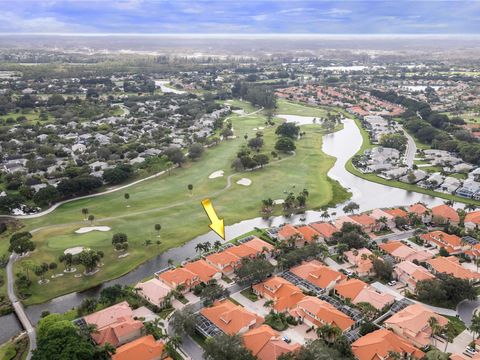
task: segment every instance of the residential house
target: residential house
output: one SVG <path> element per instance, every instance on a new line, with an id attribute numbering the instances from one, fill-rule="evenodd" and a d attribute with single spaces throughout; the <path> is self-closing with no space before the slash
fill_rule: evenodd
<path id="1" fill-rule="evenodd" d="M 408 208 L 408 212 L 414 214 L 420 218 L 423 223 L 430 223 L 432 220 L 431 211 L 421 203 L 417 203 L 412 205 Z"/>
<path id="2" fill-rule="evenodd" d="M 257 328 L 248 331 L 242 336 L 245 347 L 250 350 L 255 357 L 259 360 L 276 360 L 281 355 L 287 353 L 296 351 L 300 349 L 301 345 L 295 342 L 289 344 L 284 341 L 279 333 L 271 328 L 270 326 L 264 324 Z"/>
<path id="3" fill-rule="evenodd" d="M 410 359 L 422 359 L 425 354 L 419 350 L 410 342 L 397 335 L 391 331 L 386 329 L 379 329 L 364 336 L 351 343 L 352 351 L 356 359 L 361 360 L 386 360 L 390 358 L 390 352 L 395 352 L 400 354 L 401 358 Z"/>
<path id="4" fill-rule="evenodd" d="M 290 224 L 285 224 L 287 225 L 282 226 L 277 233 L 277 239 L 280 241 L 286 241 L 286 242 L 290 241 L 295 240 L 295 246 L 302 246 L 304 245 L 304 241 L 303 236 L 297 229 L 297 228 Z"/>
<path id="5" fill-rule="evenodd" d="M 354 266 L 354 271 L 360 276 L 366 276 L 370 275 L 373 271 L 373 263 L 370 257 L 374 255 L 369 249 L 365 248 L 355 249 L 345 252 L 344 255 L 348 263 Z"/>
<path id="6" fill-rule="evenodd" d="M 254 293 L 268 300 L 273 301 L 273 309 L 277 312 L 285 312 L 295 307 L 295 304 L 304 297 L 302 290 L 288 281 L 280 277 L 276 276 L 263 281 L 265 282 L 257 284 L 252 287 Z"/>
<path id="7" fill-rule="evenodd" d="M 335 232 L 339 232 L 337 228 L 331 224 L 326 222 L 318 222 L 314 223 L 310 223 L 309 226 L 313 228 L 319 235 L 319 240 L 322 241 L 326 241 L 330 240 Z"/>
<path id="8" fill-rule="evenodd" d="M 443 204 L 434 207 L 431 209 L 432 217 L 432 221 L 436 224 L 445 224 L 449 223 L 453 225 L 458 225 L 460 221 L 459 215 L 455 209 L 447 205 Z"/>
<path id="9" fill-rule="evenodd" d="M 157 360 L 170 359 L 167 354 L 165 348 L 165 344 L 161 341 L 156 341 L 152 335 L 147 335 L 121 346 L 117 348 L 115 354 L 112 355 L 112 360 L 129 360 L 133 359 L 138 360 Z"/>
<path id="10" fill-rule="evenodd" d="M 403 261 L 395 265 L 393 273 L 395 278 L 399 281 L 404 284 L 408 287 L 410 291 L 415 292 L 418 281 L 427 280 L 431 280 L 435 278 L 428 270 L 409 261 Z"/>
<path id="11" fill-rule="evenodd" d="M 168 286 L 173 289 L 177 289 L 179 286 L 183 288 L 182 292 L 186 292 L 192 289 L 201 282 L 199 277 L 194 273 L 184 268 L 176 268 L 157 274 L 157 278 Z"/>
<path id="12" fill-rule="evenodd" d="M 344 300 L 349 299 L 354 304 L 358 304 L 364 302 L 371 304 L 375 309 L 380 310 L 394 303 L 395 297 L 390 294 L 380 292 L 359 279 L 349 279 L 337 285 L 336 284 L 334 291 L 337 296 Z"/>
<path id="13" fill-rule="evenodd" d="M 389 241 L 391 242 L 383 243 L 379 244 L 379 248 L 393 257 L 396 262 L 406 261 L 412 261 L 416 260 L 420 262 L 423 262 L 434 257 L 434 253 L 430 251 L 426 250 L 416 250 L 406 245 L 400 241 Z"/>
<path id="14" fill-rule="evenodd" d="M 421 348 L 431 344 L 431 338 L 432 330 L 428 322 L 431 317 L 436 318 L 439 326 L 443 327 L 448 323 L 448 319 L 433 312 L 421 304 L 413 304 L 400 311 L 389 318 L 384 323 L 385 327 L 392 330 L 396 334 L 410 342 L 414 345 Z"/>
<path id="15" fill-rule="evenodd" d="M 138 320 L 134 320 L 132 310 L 128 303 L 125 301 L 86 316 L 83 318 L 86 323 L 96 327 L 96 331 L 91 336 L 96 343 L 101 346 L 108 343 L 115 347 L 125 344 L 138 338 L 142 335 L 143 323 Z"/>
<path id="16" fill-rule="evenodd" d="M 389 228 L 394 228 L 395 226 L 394 216 L 388 213 L 384 210 L 378 208 L 373 210 L 369 213 L 369 216 L 373 218 L 378 222 L 382 219 L 385 220 L 385 225 Z"/>
<path id="17" fill-rule="evenodd" d="M 267 257 L 265 258 L 269 258 L 274 254 L 275 250 L 275 247 L 271 244 L 267 242 L 256 237 L 253 237 L 252 239 L 243 243 L 244 245 L 252 248 L 255 249 L 257 257 L 263 255 Z"/>
<path id="18" fill-rule="evenodd" d="M 394 219 L 397 218 L 408 218 L 408 213 L 404 210 L 400 208 L 393 208 L 391 209 L 384 209 L 383 211 L 387 213 L 393 217 Z"/>
<path id="19" fill-rule="evenodd" d="M 304 242 L 304 244 L 308 243 L 312 243 L 316 242 L 320 239 L 320 235 L 316 230 L 311 227 L 307 225 L 303 225 L 305 226 L 301 226 L 297 227 L 297 231 L 300 233 L 303 238 Z"/>
<path id="20" fill-rule="evenodd" d="M 442 231 L 431 231 L 431 232 L 424 234 L 420 236 L 421 239 L 439 249 L 443 247 L 451 254 L 457 254 L 462 252 L 465 246 L 462 242 L 461 238 L 455 235 L 451 235 L 446 233 Z"/>
<path id="21" fill-rule="evenodd" d="M 224 250 L 223 252 L 216 253 L 209 255 L 205 258 L 206 262 L 214 267 L 224 275 L 229 276 L 233 274 L 236 268 L 240 266 L 241 262 L 241 258 L 235 255 L 230 252 Z"/>
<path id="22" fill-rule="evenodd" d="M 347 279 L 345 275 L 329 267 L 324 265 L 315 259 L 311 261 L 302 263 L 302 264 L 297 266 L 290 269 L 290 273 L 291 272 L 299 277 L 316 286 L 323 289 L 327 292 L 333 290 L 334 286 L 344 279 Z"/>
<path id="23" fill-rule="evenodd" d="M 219 280 L 221 277 L 221 273 L 218 269 L 208 263 L 205 260 L 201 259 L 196 261 L 187 263 L 182 267 L 198 276 L 200 282 L 207 283 L 212 280 Z"/>
<path id="24" fill-rule="evenodd" d="M 334 306 L 327 302 L 318 298 L 311 296 L 306 296 L 297 303 L 295 308 L 290 311 L 290 315 L 301 321 L 309 326 L 320 327 L 327 324 L 338 327 L 343 332 L 348 331 L 355 323 L 350 317 L 337 309 Z"/>
<path id="25" fill-rule="evenodd" d="M 480 211 L 476 211 L 466 214 L 464 221 L 464 224 L 466 229 L 471 230 L 478 229 L 478 228 L 480 224 Z"/>
<path id="26" fill-rule="evenodd" d="M 472 282 L 477 282 L 480 278 L 480 273 L 464 268 L 459 262 L 458 258 L 454 256 L 448 257 L 438 257 L 427 261 L 428 266 L 434 274 L 443 273 L 448 274 L 461 279 L 468 280 Z"/>
<path id="27" fill-rule="evenodd" d="M 264 321 L 262 317 L 250 312 L 241 306 L 233 303 L 230 300 L 226 299 L 221 301 L 215 301 L 212 307 L 203 308 L 199 313 L 209 320 L 221 330 L 225 333 L 232 335 L 245 333 L 249 330 L 259 327 Z"/>
<path id="28" fill-rule="evenodd" d="M 139 295 L 152 304 L 161 308 L 166 305 L 166 301 L 169 295 L 173 289 L 169 286 L 163 282 L 156 278 L 154 278 L 143 282 L 139 282 L 135 287 L 138 295 Z"/>
<path id="29" fill-rule="evenodd" d="M 342 222 L 349 222 L 358 225 L 367 233 L 371 233 L 376 231 L 380 229 L 380 224 L 372 217 L 364 213 L 362 214 L 357 215 L 353 215 L 346 217 L 342 217 L 347 219 L 345 219 L 339 218 L 341 223 Z M 338 226 L 336 221 L 335 225 L 340 229 L 342 225 Z"/>

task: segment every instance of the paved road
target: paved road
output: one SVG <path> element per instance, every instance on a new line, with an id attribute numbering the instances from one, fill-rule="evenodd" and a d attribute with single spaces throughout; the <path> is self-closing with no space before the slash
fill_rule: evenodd
<path id="1" fill-rule="evenodd" d="M 416 154 L 417 149 L 416 144 L 414 140 L 410 134 L 408 134 L 404 129 L 404 133 L 407 139 L 407 145 L 405 153 L 405 162 L 408 167 L 412 167 L 414 163 L 414 159 Z"/>
<path id="2" fill-rule="evenodd" d="M 21 323 L 23 327 L 26 331 L 29 338 L 29 352 L 27 356 L 27 360 L 31 359 L 32 352 L 36 347 L 36 336 L 35 329 L 32 325 L 24 310 L 23 306 L 16 296 L 14 288 L 13 264 L 17 259 L 17 255 L 14 253 L 12 253 L 9 259 L 7 266 L 7 288 L 8 296 L 14 308 L 14 310 Z"/>
<path id="3" fill-rule="evenodd" d="M 479 300 L 478 296 L 476 300 L 464 300 L 457 305 L 457 311 L 460 317 L 468 327 L 471 325 L 471 320 L 473 316 L 474 311 L 480 307 L 480 298 Z"/>

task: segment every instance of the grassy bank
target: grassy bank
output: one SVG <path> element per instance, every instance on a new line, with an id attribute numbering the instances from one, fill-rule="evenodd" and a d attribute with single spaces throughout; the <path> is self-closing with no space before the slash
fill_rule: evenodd
<path id="1" fill-rule="evenodd" d="M 50 280 L 48 285 L 40 285 L 35 281 L 31 288 L 33 296 L 25 300 L 26 304 L 40 303 L 59 295 L 92 287 L 110 279 L 123 275 L 147 260 L 173 247 L 179 246 L 195 237 L 207 232 L 209 222 L 201 205 L 201 200 L 207 197 L 211 199 L 219 216 L 225 219 L 226 225 L 260 215 L 261 200 L 266 198 L 283 199 L 289 191 L 297 193 L 306 188 L 310 193 L 307 203 L 307 209 L 315 209 L 339 201 L 345 201 L 350 196 L 339 184 L 330 180 L 326 175 L 336 159 L 323 153 L 321 149 L 324 132 L 319 125 L 308 125 L 301 128 L 307 133 L 302 139 L 296 142 L 297 148 L 295 155 L 282 154 L 276 159 L 271 158 L 271 163 L 263 169 L 248 172 L 234 173 L 230 166 L 238 151 L 246 142 L 243 136 L 254 137 L 258 127 L 264 126 L 265 118 L 261 113 L 252 116 L 240 117 L 235 115 L 231 117 L 236 139 L 225 141 L 216 147 L 206 150 L 201 160 L 189 163 L 167 175 L 140 183 L 125 190 L 131 195 L 127 206 L 122 191 L 94 198 L 80 200 L 62 205 L 51 214 L 24 222 L 26 230 L 38 229 L 33 236 L 38 248 L 30 257 L 36 263 L 56 261 L 67 247 L 82 246 L 105 252 L 102 269 L 93 276 L 76 278 L 71 274 Z M 74 233 L 79 227 L 91 225 L 83 220 L 81 208 L 87 208 L 95 217 L 95 225 L 105 225 L 112 228 L 110 232 L 91 232 L 81 235 Z M 129 256 L 119 259 L 111 244 L 112 235 L 118 232 L 127 233 L 129 240 Z M 276 140 L 275 127 L 263 129 L 265 145 L 261 152 L 270 155 Z M 159 222 L 162 226 L 159 246 L 155 245 L 157 236 L 153 226 Z M 209 180 L 208 175 L 217 170 L 224 170 L 224 177 Z M 237 185 L 237 181 L 245 177 L 253 181 L 250 186 Z M 193 195 L 187 189 L 187 184 L 194 184 Z M 145 246 L 145 240 L 152 240 L 154 245 Z M 15 271 L 21 271 L 20 262 L 15 265 Z M 277 208 L 275 214 L 281 214 L 281 207 Z M 8 242 L 7 237 L 0 242 Z M 212 241 L 218 239 L 212 235 Z M 227 177 L 232 182 L 228 185 Z"/>

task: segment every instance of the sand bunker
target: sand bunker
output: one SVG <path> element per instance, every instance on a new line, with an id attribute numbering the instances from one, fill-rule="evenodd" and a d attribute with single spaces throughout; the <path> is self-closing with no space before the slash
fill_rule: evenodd
<path id="1" fill-rule="evenodd" d="M 250 186 L 252 182 L 250 179 L 246 178 L 241 178 L 243 179 L 238 180 L 236 183 L 240 185 L 246 186 Z"/>
<path id="2" fill-rule="evenodd" d="M 223 170 L 219 170 L 214 172 L 209 175 L 209 179 L 213 179 L 215 178 L 222 177 L 224 176 L 224 172 Z"/>
<path id="3" fill-rule="evenodd" d="M 110 227 L 106 226 L 93 226 L 89 227 L 83 227 L 75 231 L 75 233 L 80 234 L 89 233 L 87 232 L 95 231 L 99 231 L 103 232 L 110 231 L 111 229 Z"/>
<path id="4" fill-rule="evenodd" d="M 82 246 L 77 246 L 79 247 L 74 247 L 64 250 L 64 254 L 66 255 L 67 254 L 76 255 L 81 253 L 84 249 L 84 247 Z"/>
<path id="5" fill-rule="evenodd" d="M 262 130 L 266 129 L 264 128 L 266 127 L 260 127 L 257 129 Z"/>
<path id="6" fill-rule="evenodd" d="M 272 202 L 276 205 L 280 205 L 284 203 L 284 199 L 277 199 Z"/>

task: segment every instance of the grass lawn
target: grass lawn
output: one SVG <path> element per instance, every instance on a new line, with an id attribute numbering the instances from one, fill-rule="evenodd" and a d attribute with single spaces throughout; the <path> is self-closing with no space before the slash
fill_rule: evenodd
<path id="1" fill-rule="evenodd" d="M 345 165 L 346 170 L 354 175 L 369 181 L 381 184 L 388 186 L 400 188 L 406 190 L 441 198 L 452 201 L 480 206 L 480 201 L 469 199 L 454 195 L 439 192 L 422 188 L 413 184 L 404 183 L 396 180 L 386 180 L 372 173 L 362 173 L 353 166 L 351 159 Z M 362 146 L 356 154 L 362 154 L 365 150 L 373 147 L 366 132 L 362 127 L 359 120 L 354 119 L 362 134 L 363 142 Z M 432 172 L 436 171 L 440 171 L 438 168 L 434 167 L 419 168 L 425 171 L 431 170 Z"/>
<path id="2" fill-rule="evenodd" d="M 280 154 L 281 159 L 270 159 L 271 163 L 262 169 L 235 174 L 230 166 L 238 151 L 246 142 L 242 135 L 255 136 L 256 131 L 252 129 L 264 125 L 265 117 L 261 114 L 241 117 L 234 114 L 231 118 L 237 138 L 227 141 L 207 150 L 199 161 L 188 163 L 167 175 L 146 181 L 128 188 L 130 207 L 126 207 L 124 192 L 120 191 L 95 198 L 79 200 L 62 205 L 49 215 L 24 221 L 26 231 L 37 229 L 33 235 L 38 249 L 29 257 L 37 264 L 56 261 L 66 248 L 77 246 L 85 246 L 104 251 L 103 268 L 93 276 L 76 278 L 72 273 L 52 280 L 46 285 L 32 284 L 33 296 L 26 300 L 26 304 L 40 303 L 57 296 L 74 291 L 83 290 L 127 273 L 142 263 L 172 247 L 176 247 L 208 231 L 209 222 L 201 205 L 201 199 L 210 198 L 219 216 L 225 219 L 226 225 L 260 215 L 261 200 L 266 198 L 281 199 L 285 197 L 285 191 L 308 189 L 310 194 L 306 204 L 308 209 L 317 209 L 325 205 L 347 200 L 350 195 L 337 183 L 325 176 L 336 160 L 321 151 L 323 131 L 319 125 L 308 125 L 301 128 L 306 131 L 306 136 L 298 141 L 295 155 Z M 87 208 L 95 217 L 95 225 L 106 225 L 113 229 L 108 232 L 91 232 L 80 235 L 74 231 L 83 226 L 89 226 L 88 222 L 83 221 L 82 208 Z M 127 233 L 129 240 L 129 256 L 119 259 L 111 244 L 112 235 L 118 232 Z M 275 127 L 264 129 L 265 146 L 262 152 L 269 155 L 276 140 Z M 155 223 L 161 223 L 161 245 L 144 246 L 146 239 L 156 240 Z M 224 170 L 226 176 L 214 179 L 208 179 L 209 174 L 218 170 Z M 247 187 L 235 183 L 243 177 L 251 178 L 252 184 Z M 8 241 L 8 236 L 0 237 L 0 247 Z M 188 184 L 194 184 L 193 195 L 186 189 Z M 15 272 L 21 271 L 21 261 L 15 265 Z M 227 176 L 231 176 L 231 186 L 227 187 Z M 281 214 L 282 210 L 278 207 L 274 214 Z"/>
<path id="3" fill-rule="evenodd" d="M 277 108 L 275 112 L 278 114 L 283 114 L 303 116 L 322 117 L 326 117 L 328 111 L 322 108 L 318 107 L 311 106 L 295 102 L 288 101 L 280 98 L 277 102 Z"/>
<path id="4" fill-rule="evenodd" d="M 468 174 L 464 173 L 452 173 L 454 174 L 449 174 L 448 176 L 456 178 L 460 180 L 466 180 L 468 178 Z"/>
<path id="5" fill-rule="evenodd" d="M 453 324 L 455 329 L 456 336 L 457 336 L 466 329 L 466 326 L 462 320 L 454 316 L 446 316 L 444 317 L 448 318 L 449 322 Z"/>
<path id="6" fill-rule="evenodd" d="M 25 113 L 25 114 L 21 112 L 12 112 L 8 113 L 5 115 L 0 116 L 0 120 L 6 125 L 15 125 L 19 123 L 15 120 L 18 118 L 24 116 L 27 120 L 21 123 L 30 125 L 37 124 L 35 123 L 39 122 L 42 124 L 46 124 L 50 123 L 53 119 L 52 116 L 48 115 L 48 119 L 46 120 L 40 120 L 39 115 L 40 117 L 40 112 L 28 111 L 30 112 Z M 11 124 L 6 122 L 7 118 L 12 118 L 16 121 L 12 123 Z"/>
<path id="7" fill-rule="evenodd" d="M 0 360 L 22 359 L 26 359 L 28 352 L 28 339 L 26 335 L 18 338 L 14 341 L 11 340 L 0 346 Z"/>
<path id="8" fill-rule="evenodd" d="M 241 292 L 242 295 L 251 301 L 254 302 L 258 300 L 258 296 L 254 293 L 253 292 L 251 288 L 249 288 L 242 291 Z"/>

